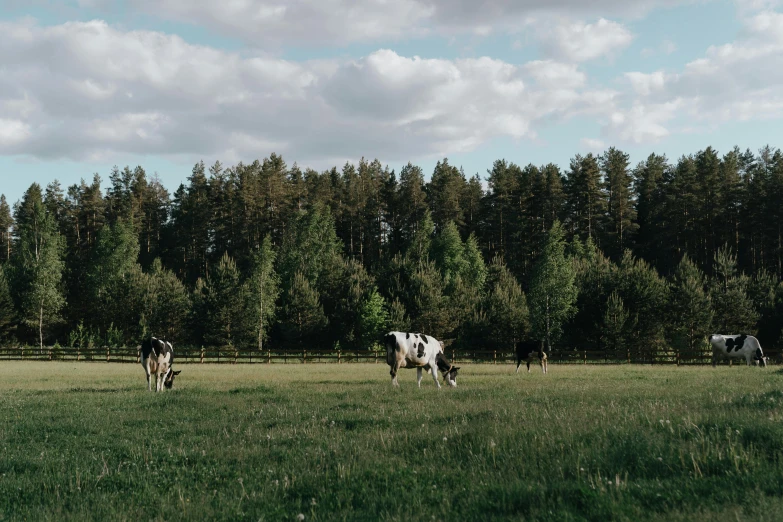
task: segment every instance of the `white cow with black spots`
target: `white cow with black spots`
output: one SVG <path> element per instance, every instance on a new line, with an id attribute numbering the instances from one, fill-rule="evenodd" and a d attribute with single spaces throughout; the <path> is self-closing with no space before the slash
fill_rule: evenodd
<path id="1" fill-rule="evenodd" d="M 459 368 L 452 365 L 445 356 L 442 343 L 433 337 L 424 334 L 400 332 L 390 332 L 383 338 L 393 386 L 399 386 L 397 379 L 397 373 L 400 368 L 417 368 L 417 386 L 421 387 L 422 370 L 430 371 L 438 388 L 442 387 L 438 379 L 438 370 L 442 371 L 444 379 L 450 387 L 457 387 L 456 379 Z"/>
<path id="2" fill-rule="evenodd" d="M 709 337 L 709 341 L 713 348 L 712 361 L 712 365 L 716 367 L 718 359 L 727 358 L 731 359 L 738 358 L 744 358 L 749 366 L 753 364 L 761 364 L 761 366 L 766 366 L 766 357 L 764 357 L 762 350 L 758 341 L 754 336 L 746 335 L 735 335 L 713 334 Z"/>
<path id="3" fill-rule="evenodd" d="M 179 375 L 181 371 L 173 371 L 174 355 L 172 343 L 152 337 L 143 341 L 141 346 L 142 356 L 142 365 L 145 370 L 148 386 L 148 390 L 151 390 L 150 376 L 154 374 L 156 383 L 156 392 L 162 391 L 164 386 L 168 389 L 172 388 L 175 376 Z"/>

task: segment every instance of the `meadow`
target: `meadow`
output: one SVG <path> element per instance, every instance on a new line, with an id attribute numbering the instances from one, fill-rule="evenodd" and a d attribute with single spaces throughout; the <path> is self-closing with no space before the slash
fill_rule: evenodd
<path id="1" fill-rule="evenodd" d="M 402 370 L 399 389 L 392 389 L 386 364 L 184 365 L 172 392 L 148 393 L 141 365 L 74 362 L 1 362 L 0 367 L 0 520 L 296 520 L 300 513 L 307 520 L 783 520 L 783 375 L 778 368 L 641 366 L 551 365 L 549 373 L 514 374 L 512 365 L 463 364 L 457 389 L 437 389 L 427 376 L 418 390 L 414 370 Z"/>

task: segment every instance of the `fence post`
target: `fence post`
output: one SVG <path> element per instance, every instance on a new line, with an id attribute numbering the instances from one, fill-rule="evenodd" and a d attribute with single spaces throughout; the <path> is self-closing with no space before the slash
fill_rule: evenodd
<path id="1" fill-rule="evenodd" d="M 49 360 L 52 360 L 52 348 L 50 347 L 49 346 L 48 351 Z"/>
<path id="2" fill-rule="evenodd" d="M 497 350 L 493 350 L 493 364 L 497 364 Z"/>
<path id="3" fill-rule="evenodd" d="M 680 352 L 679 347 L 676 352 L 676 365 L 679 366 L 680 364 Z"/>
<path id="4" fill-rule="evenodd" d="M 271 349 L 268 348 L 267 355 L 267 364 L 271 364 Z"/>
<path id="5" fill-rule="evenodd" d="M 236 364 L 238 359 L 238 349 L 235 348 L 234 359 L 234 363 L 232 364 Z"/>
<path id="6" fill-rule="evenodd" d="M 110 362 L 110 348 L 111 347 L 107 346 L 106 359 L 107 362 Z"/>
<path id="7" fill-rule="evenodd" d="M 627 352 L 627 361 L 629 365 L 631 363 L 630 350 L 628 347 Z"/>
<path id="8" fill-rule="evenodd" d="M 141 348 L 139 347 L 137 347 L 137 363 L 140 363 L 140 356 Z"/>
<path id="9" fill-rule="evenodd" d="M 338 348 L 337 353 L 337 359 L 339 365 L 341 362 L 341 352 L 340 348 Z"/>
<path id="10" fill-rule="evenodd" d="M 583 359 L 585 366 L 586 364 L 586 350 L 587 349 L 583 350 Z"/>
<path id="11" fill-rule="evenodd" d="M 202 345 L 200 352 L 200 363 L 202 364 L 204 363 L 205 353 L 205 349 Z"/>
<path id="12" fill-rule="evenodd" d="M 375 359 L 375 364 L 377 364 L 378 360 L 378 351 L 376 350 L 374 351 Z"/>
<path id="13" fill-rule="evenodd" d="M 306 348 L 303 348 L 303 364 L 307 363 L 306 362 L 307 354 Z"/>
<path id="14" fill-rule="evenodd" d="M 77 348 L 77 361 L 81 360 L 80 359 L 80 348 L 81 347 Z"/>

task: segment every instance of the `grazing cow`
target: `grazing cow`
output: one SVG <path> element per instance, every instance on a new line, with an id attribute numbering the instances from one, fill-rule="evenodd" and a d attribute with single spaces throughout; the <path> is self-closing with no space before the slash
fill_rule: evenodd
<path id="1" fill-rule="evenodd" d="M 524 360 L 527 364 L 527 371 L 530 372 L 530 364 L 537 359 L 543 373 L 546 374 L 548 366 L 547 357 L 546 353 L 543 350 L 543 341 L 520 341 L 516 343 L 516 363 L 517 361 L 516 373 L 518 373 L 520 366 Z"/>
<path id="2" fill-rule="evenodd" d="M 385 336 L 383 341 L 387 355 L 387 362 L 391 368 L 390 372 L 393 386 L 399 386 L 397 379 L 397 373 L 400 368 L 417 368 L 417 386 L 421 387 L 422 370 L 430 371 L 438 388 L 442 387 L 438 380 L 438 370 L 442 371 L 444 379 L 449 386 L 457 387 L 456 379 L 459 368 L 452 365 L 445 356 L 442 343 L 431 336 L 416 333 L 390 332 Z"/>
<path id="3" fill-rule="evenodd" d="M 762 350 L 758 341 L 755 337 L 748 335 L 731 335 L 713 334 L 709 337 L 709 341 L 713 348 L 712 361 L 712 365 L 716 367 L 718 359 L 725 358 L 745 358 L 748 366 L 758 364 L 762 366 L 766 366 L 766 358 L 763 354 Z"/>
<path id="4" fill-rule="evenodd" d="M 168 342 L 152 337 L 149 339 L 145 339 L 142 343 L 141 347 L 142 351 L 142 365 L 145 370 L 148 386 L 148 390 L 151 390 L 150 376 L 154 374 L 156 382 L 156 392 L 162 391 L 163 386 L 171 390 L 175 377 L 181 373 L 181 371 L 173 371 L 174 353 L 172 344 Z"/>

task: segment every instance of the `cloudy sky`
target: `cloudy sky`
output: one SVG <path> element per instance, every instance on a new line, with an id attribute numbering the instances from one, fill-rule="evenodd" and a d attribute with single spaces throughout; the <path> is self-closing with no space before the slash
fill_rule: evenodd
<path id="1" fill-rule="evenodd" d="M 493 160 L 503 158 L 520 164 L 554 162 L 564 167 L 575 153 L 600 152 L 612 145 L 629 152 L 634 163 L 654 151 L 675 158 L 711 145 L 725 152 L 735 145 L 756 150 L 764 145 L 783 146 L 783 0 L 252 0 L 0 0 L 0 190 L 15 202 L 33 180 L 45 184 L 57 177 L 66 186 L 99 172 L 106 181 L 111 166 L 142 165 L 150 173 L 157 172 L 171 191 L 188 176 L 195 161 L 234 163 L 281 153 L 288 163 L 322 169 L 364 157 L 377 158 L 394 169 L 411 160 L 429 172 L 440 157 L 484 177 Z"/>

